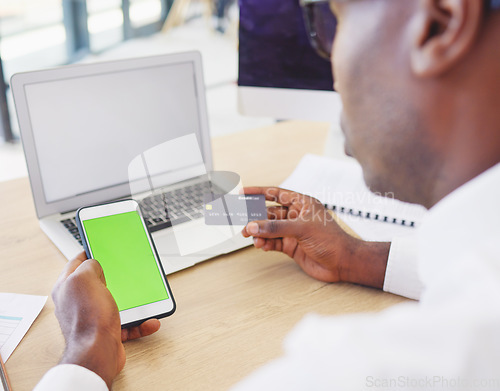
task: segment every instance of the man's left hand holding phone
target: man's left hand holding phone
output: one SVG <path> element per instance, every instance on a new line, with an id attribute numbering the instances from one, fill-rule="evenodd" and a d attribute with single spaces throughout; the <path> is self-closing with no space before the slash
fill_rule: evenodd
<path id="1" fill-rule="evenodd" d="M 159 318 L 171 315 L 175 310 L 176 306 L 153 242 L 142 217 L 137 201 L 127 200 L 113 203 L 80 209 L 77 214 L 77 221 L 80 225 L 82 238 L 86 246 L 86 253 L 69 262 L 61 274 L 53 290 L 52 295 L 56 308 L 55 312 L 66 341 L 66 348 L 60 364 L 75 364 L 86 368 L 94 372 L 102 378 L 110 389 L 113 380 L 122 369 L 125 363 L 125 351 L 122 342 L 152 334 L 160 328 Z"/>

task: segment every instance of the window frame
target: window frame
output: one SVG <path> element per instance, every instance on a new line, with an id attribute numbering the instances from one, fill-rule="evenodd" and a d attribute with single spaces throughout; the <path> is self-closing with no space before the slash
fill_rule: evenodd
<path id="1" fill-rule="evenodd" d="M 88 19 L 87 0 L 62 0 L 63 14 L 63 23 L 66 33 L 66 40 L 67 60 L 65 64 L 54 64 L 57 65 L 65 65 L 73 63 L 92 53 L 90 43 L 90 34 L 88 28 Z M 161 0 L 161 11 L 160 18 L 156 21 L 140 27 L 134 27 L 131 22 L 130 13 L 131 0 L 121 0 L 121 7 L 123 14 L 123 41 L 146 36 L 151 35 L 161 30 L 165 22 L 175 0 Z M 7 98 L 7 93 L 10 87 L 8 82 L 5 78 L 0 52 L 0 134 L 4 140 L 9 142 L 15 140 L 12 130 L 9 114 L 9 108 Z"/>

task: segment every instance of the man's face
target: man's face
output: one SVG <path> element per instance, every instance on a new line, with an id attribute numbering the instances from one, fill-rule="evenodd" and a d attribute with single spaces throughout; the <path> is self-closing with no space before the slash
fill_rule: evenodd
<path id="1" fill-rule="evenodd" d="M 366 182 L 372 191 L 383 193 L 393 192 L 397 198 L 412 202 L 419 202 L 422 182 L 422 170 L 425 176 L 425 162 L 428 156 L 423 122 L 420 117 L 416 104 L 418 93 L 415 89 L 415 81 L 410 70 L 407 42 L 410 33 L 412 10 L 417 1 L 399 0 L 354 0 L 347 2 L 331 2 L 332 9 L 337 16 L 338 24 L 332 55 L 332 64 L 335 81 L 335 88 L 340 94 L 343 102 L 342 127 L 345 137 L 346 152 L 356 158 L 361 164 Z"/>

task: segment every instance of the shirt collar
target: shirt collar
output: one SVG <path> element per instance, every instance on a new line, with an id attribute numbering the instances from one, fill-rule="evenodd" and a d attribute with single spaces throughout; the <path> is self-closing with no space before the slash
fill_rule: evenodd
<path id="1" fill-rule="evenodd" d="M 435 271 L 436 267 L 453 268 L 453 262 L 463 254 L 472 251 L 484 239 L 493 235 L 500 235 L 500 162 L 460 187 L 445 197 L 430 210 L 419 229 L 419 253 L 421 277 L 425 279 L 431 278 Z"/>

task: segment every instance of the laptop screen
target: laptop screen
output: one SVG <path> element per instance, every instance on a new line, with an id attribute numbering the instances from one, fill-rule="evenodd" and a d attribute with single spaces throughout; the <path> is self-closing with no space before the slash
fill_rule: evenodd
<path id="1" fill-rule="evenodd" d="M 190 62 L 163 64 L 78 76 L 24 84 L 24 90 L 38 167 L 46 203 L 51 203 L 91 193 L 101 189 L 107 189 L 128 184 L 128 167 L 132 160 L 142 153 L 162 143 L 194 133 L 200 142 L 201 127 L 194 64 Z M 173 162 L 167 171 L 204 163 L 196 160 L 196 154 L 183 157 L 182 161 Z"/>

